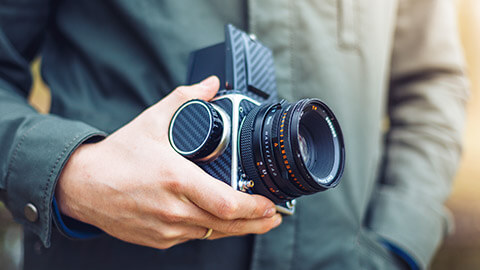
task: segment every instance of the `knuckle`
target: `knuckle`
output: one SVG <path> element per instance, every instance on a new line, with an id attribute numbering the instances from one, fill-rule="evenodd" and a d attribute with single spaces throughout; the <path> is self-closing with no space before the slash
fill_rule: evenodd
<path id="1" fill-rule="evenodd" d="M 273 204 L 268 200 L 263 197 L 258 196 L 254 196 L 256 197 L 251 198 L 255 200 L 254 204 L 255 206 L 254 211 L 252 211 L 252 215 L 257 216 L 263 216 L 265 210 L 270 208 L 273 207 Z"/>
<path id="2" fill-rule="evenodd" d="M 229 220 L 236 218 L 237 213 L 240 207 L 240 205 L 235 201 L 230 199 L 224 198 L 220 202 L 218 211 L 219 217 L 220 217 L 224 219 Z"/>
<path id="3" fill-rule="evenodd" d="M 169 180 L 165 181 L 165 185 L 167 189 L 175 193 L 178 193 L 184 190 L 184 183 L 175 178 L 174 175 L 171 175 L 170 178 L 172 180 Z"/>
<path id="4" fill-rule="evenodd" d="M 167 228 L 169 229 L 164 229 L 158 232 L 161 239 L 163 239 L 163 243 L 168 242 L 178 238 L 180 235 L 179 231 L 175 229 L 171 228 Z"/>
<path id="5" fill-rule="evenodd" d="M 180 92 L 183 94 L 184 94 L 184 92 L 190 87 L 185 85 L 181 85 L 179 86 L 174 90 Z"/>
<path id="6" fill-rule="evenodd" d="M 258 218 L 263 217 L 264 214 L 266 209 L 268 209 L 269 208 L 262 206 L 264 205 L 256 205 L 254 209 L 249 214 L 250 218 Z"/>
<path id="7" fill-rule="evenodd" d="M 173 93 L 175 93 L 176 97 L 182 100 L 184 100 L 186 101 L 190 99 L 188 93 L 188 86 L 178 86 Z"/>

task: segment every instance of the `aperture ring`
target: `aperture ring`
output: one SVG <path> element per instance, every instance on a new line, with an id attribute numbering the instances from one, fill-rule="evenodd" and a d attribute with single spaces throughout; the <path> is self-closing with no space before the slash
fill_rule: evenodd
<path id="1" fill-rule="evenodd" d="M 271 192 L 262 180 L 263 180 L 257 170 L 257 167 L 255 163 L 253 137 L 253 133 L 255 129 L 255 120 L 258 113 L 262 107 L 257 107 L 250 112 L 244 120 L 240 132 L 240 144 L 239 151 L 241 163 L 243 170 L 247 176 L 247 178 L 254 182 L 253 188 L 252 186 L 253 193 L 259 194 L 265 196 L 277 204 L 286 201 L 280 199 Z"/>
<path id="2" fill-rule="evenodd" d="M 279 139 L 279 143 L 281 155 L 279 155 L 279 161 L 284 167 L 286 171 L 288 179 L 299 189 L 310 194 L 316 193 L 318 190 L 318 188 L 313 187 L 307 183 L 304 179 L 302 174 L 298 170 L 297 165 L 294 160 L 292 151 L 291 146 L 292 143 L 289 136 L 287 131 L 290 129 L 290 121 L 293 109 L 292 106 L 282 113 L 278 134 Z"/>
<path id="3" fill-rule="evenodd" d="M 272 178 L 274 182 L 279 188 L 281 190 L 287 194 L 295 198 L 302 195 L 306 195 L 310 193 L 299 190 L 295 185 L 295 184 L 288 180 L 288 176 L 284 173 L 285 171 L 283 164 L 277 161 L 277 158 L 281 153 L 279 149 L 278 131 L 279 121 L 281 116 L 282 108 L 280 104 L 278 107 L 270 111 L 266 121 L 264 124 L 264 137 L 267 129 L 269 132 L 269 136 L 268 140 L 264 140 L 263 150 L 265 154 L 264 159 L 267 164 L 267 167 Z M 271 151 L 269 154 L 266 150 L 267 145 Z M 272 117 L 270 121 L 269 121 L 268 117 Z"/>
<path id="4" fill-rule="evenodd" d="M 270 115 L 270 111 L 275 110 L 275 107 L 280 106 L 280 104 L 275 104 L 268 107 L 264 110 L 261 110 L 257 115 L 253 138 L 258 141 L 258 145 L 253 144 L 254 148 L 254 157 L 256 160 L 257 169 L 266 186 L 271 192 L 284 201 L 295 199 L 298 195 L 295 197 L 284 192 L 274 180 L 274 176 L 281 178 L 281 175 L 272 173 L 271 161 L 273 161 L 273 150 L 270 146 L 271 130 L 271 124 L 273 121 L 273 116 Z"/>

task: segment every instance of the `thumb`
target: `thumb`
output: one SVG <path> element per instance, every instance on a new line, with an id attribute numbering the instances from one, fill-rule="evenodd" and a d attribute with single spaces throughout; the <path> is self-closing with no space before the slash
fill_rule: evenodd
<path id="1" fill-rule="evenodd" d="M 184 103 L 190 100 L 195 99 L 199 99 L 207 101 L 214 97 L 218 90 L 220 84 L 219 79 L 215 76 L 210 76 L 199 83 L 189 86 L 180 86 L 175 89 L 167 96 L 159 102 L 163 108 L 167 108 L 174 111 Z"/>
<path id="2" fill-rule="evenodd" d="M 197 84 L 186 86 L 182 86 L 178 87 L 160 101 L 150 107 L 141 114 L 143 119 L 155 119 L 161 122 L 154 125 L 159 128 L 158 133 L 159 134 L 168 130 L 168 126 L 173 115 L 178 108 L 184 103 L 193 99 L 201 99 L 207 101 L 214 97 L 219 89 L 220 82 L 216 76 L 211 76 Z M 152 126 L 150 121 L 146 121 L 150 127 L 151 130 Z M 144 115 L 152 115 L 152 118 Z"/>

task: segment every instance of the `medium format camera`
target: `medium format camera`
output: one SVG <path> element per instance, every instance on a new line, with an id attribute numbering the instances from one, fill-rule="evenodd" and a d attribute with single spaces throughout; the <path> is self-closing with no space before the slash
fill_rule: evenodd
<path id="1" fill-rule="evenodd" d="M 197 83 L 211 75 L 217 75 L 221 82 L 221 89 L 212 101 L 191 100 L 183 104 L 174 114 L 169 127 L 169 139 L 172 147 L 179 153 L 197 164 L 210 175 L 230 185 L 235 189 L 252 194 L 261 194 L 275 203 L 279 212 L 293 215 L 296 197 L 313 194 L 336 186 L 343 172 L 345 160 L 344 144 L 341 129 L 333 113 L 324 103 L 317 99 L 303 99 L 294 103 L 277 100 L 274 66 L 272 52 L 254 38 L 230 25 L 225 26 L 225 42 L 195 51 L 190 56 L 187 84 Z"/>

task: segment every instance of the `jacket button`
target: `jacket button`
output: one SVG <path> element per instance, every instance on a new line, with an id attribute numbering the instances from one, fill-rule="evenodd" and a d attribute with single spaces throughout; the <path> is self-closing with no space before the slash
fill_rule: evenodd
<path id="1" fill-rule="evenodd" d="M 38 220 L 38 211 L 36 207 L 31 203 L 28 203 L 24 208 L 24 214 L 28 221 L 29 220 L 30 222 L 34 222 Z"/>

